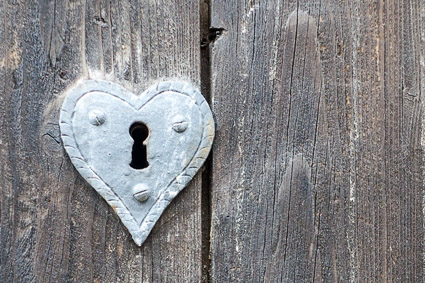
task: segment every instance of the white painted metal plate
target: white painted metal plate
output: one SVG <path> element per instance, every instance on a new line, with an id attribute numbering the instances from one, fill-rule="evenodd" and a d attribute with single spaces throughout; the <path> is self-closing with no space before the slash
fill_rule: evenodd
<path id="1" fill-rule="evenodd" d="M 113 208 L 129 231 L 138 246 L 142 244 L 165 209 L 175 196 L 186 186 L 203 164 L 211 148 L 215 131 L 212 113 L 203 96 L 188 83 L 173 81 L 156 84 L 138 96 L 112 82 L 99 80 L 83 80 L 68 91 L 61 110 L 60 119 L 61 136 L 65 149 L 75 167 L 84 178 Z"/>

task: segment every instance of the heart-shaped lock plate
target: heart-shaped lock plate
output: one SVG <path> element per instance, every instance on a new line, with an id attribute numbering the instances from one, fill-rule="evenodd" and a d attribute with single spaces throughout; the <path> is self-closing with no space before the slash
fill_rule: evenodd
<path id="1" fill-rule="evenodd" d="M 203 164 L 208 155 L 212 145 L 215 131 L 213 116 L 209 107 L 203 96 L 189 84 L 175 81 L 158 83 L 139 95 L 135 95 L 117 84 L 101 80 L 83 80 L 67 91 L 60 113 L 61 138 L 65 149 L 75 167 L 88 183 L 102 196 L 118 215 L 131 234 L 136 244 L 140 246 L 147 237 L 164 210 L 177 194 L 186 186 Z"/>

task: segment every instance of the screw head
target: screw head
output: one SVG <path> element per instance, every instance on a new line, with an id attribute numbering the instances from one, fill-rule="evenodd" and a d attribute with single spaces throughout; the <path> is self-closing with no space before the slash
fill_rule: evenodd
<path id="1" fill-rule="evenodd" d="M 89 120 L 92 125 L 99 126 L 105 123 L 106 119 L 106 116 L 104 112 L 100 110 L 96 109 L 91 111 L 90 110 L 88 117 Z"/>
<path id="2" fill-rule="evenodd" d="M 188 123 L 184 117 L 180 115 L 176 115 L 173 119 L 173 127 L 172 125 L 173 130 L 179 133 L 180 133 L 184 132 L 187 128 L 188 127 Z"/>
<path id="3" fill-rule="evenodd" d="M 143 202 L 147 200 L 150 196 L 151 194 L 151 190 L 144 184 L 138 184 L 134 186 L 132 190 L 134 198 L 141 202 Z"/>

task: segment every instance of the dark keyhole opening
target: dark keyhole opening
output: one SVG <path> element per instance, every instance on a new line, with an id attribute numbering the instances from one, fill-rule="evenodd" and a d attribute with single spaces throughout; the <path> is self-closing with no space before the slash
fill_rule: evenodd
<path id="1" fill-rule="evenodd" d="M 132 149 L 132 160 L 130 166 L 135 169 L 142 169 L 146 168 L 150 165 L 147 160 L 147 151 L 146 146 L 142 143 L 149 137 L 149 131 L 148 127 L 144 124 L 140 122 L 135 122 L 137 123 L 132 124 L 129 131 L 132 138 L 133 138 L 134 142 Z"/>

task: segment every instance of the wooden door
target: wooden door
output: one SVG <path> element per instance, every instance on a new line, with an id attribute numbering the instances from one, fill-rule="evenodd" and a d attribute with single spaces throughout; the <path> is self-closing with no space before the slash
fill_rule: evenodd
<path id="1" fill-rule="evenodd" d="M 37 1 L 3 0 L 0 4 L 0 190 L 0 282 L 378 282 L 424 282 L 425 270 L 424 118 L 425 70 L 425 1 L 355 0 L 256 1 L 220 0 L 181 1 L 177 0 L 41 0 Z M 116 82 L 132 91 L 141 91 L 154 82 L 166 78 L 182 78 L 199 87 L 209 102 L 216 119 L 216 138 L 210 158 L 191 183 L 169 206 L 142 247 L 137 247 L 113 210 L 77 173 L 63 149 L 59 135 L 58 115 L 63 91 L 81 78 L 101 78 Z"/>

